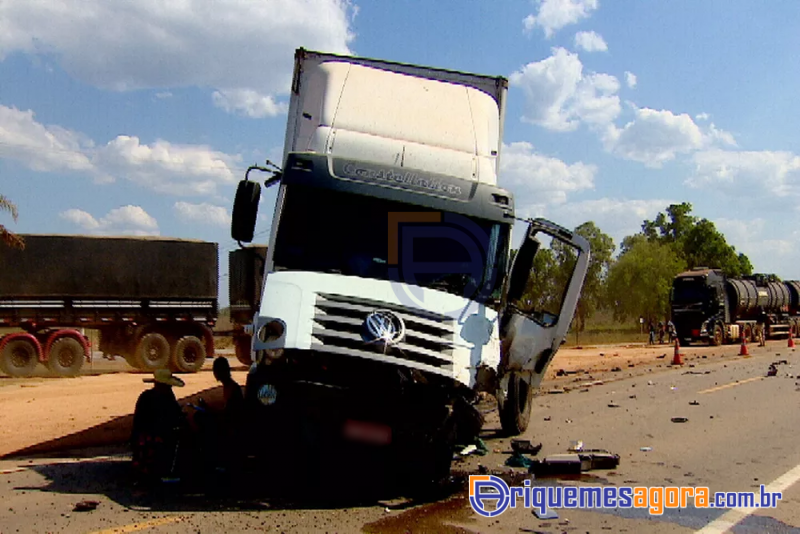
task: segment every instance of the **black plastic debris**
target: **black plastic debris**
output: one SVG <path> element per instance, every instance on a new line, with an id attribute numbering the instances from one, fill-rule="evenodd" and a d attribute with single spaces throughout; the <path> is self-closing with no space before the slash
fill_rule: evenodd
<path id="1" fill-rule="evenodd" d="M 671 418 L 671 421 L 675 423 L 683 423 L 688 422 L 688 418 L 684 417 L 675 417 Z"/>
<path id="2" fill-rule="evenodd" d="M 511 439 L 511 447 L 514 452 L 533 455 L 537 455 L 540 451 L 542 447 L 542 444 L 533 445 L 530 440 L 516 439 Z"/>
<path id="3" fill-rule="evenodd" d="M 689 404 L 693 406 L 696 406 L 700 404 L 698 401 L 694 400 L 689 403 Z"/>
<path id="4" fill-rule="evenodd" d="M 772 377 L 777 376 L 778 371 L 777 367 L 773 364 L 772 363 L 769 367 L 767 374 L 768 377 Z"/>
<path id="5" fill-rule="evenodd" d="M 533 461 L 528 471 L 538 476 L 574 475 L 586 471 L 598 469 L 614 469 L 619 466 L 620 456 L 605 450 L 591 449 L 576 453 L 550 455 L 541 460 Z"/>

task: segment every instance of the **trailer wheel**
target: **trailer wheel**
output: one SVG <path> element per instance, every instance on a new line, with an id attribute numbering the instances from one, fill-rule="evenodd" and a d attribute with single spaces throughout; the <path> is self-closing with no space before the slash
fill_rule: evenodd
<path id="1" fill-rule="evenodd" d="M 521 434 L 527 429 L 531 413 L 533 394 L 533 390 L 525 380 L 516 373 L 512 373 L 509 380 L 508 392 L 500 410 L 500 417 L 502 429 L 506 435 L 513 436 Z"/>
<path id="2" fill-rule="evenodd" d="M 79 374 L 85 359 L 84 349 L 80 342 L 72 337 L 59 337 L 51 346 L 47 359 L 46 366 L 55 374 L 61 376 L 75 376 Z"/>
<path id="3" fill-rule="evenodd" d="M 185 336 L 178 340 L 172 351 L 171 366 L 175 371 L 187 373 L 195 373 L 201 369 L 206 359 L 206 350 L 204 344 L 198 337 L 192 336 Z"/>
<path id="4" fill-rule="evenodd" d="M 142 370 L 149 371 L 153 371 L 160 368 L 167 368 L 170 358 L 170 348 L 167 339 L 162 335 L 158 333 L 149 333 L 141 337 L 135 352 L 135 359 L 136 367 Z"/>
<path id="5" fill-rule="evenodd" d="M 721 326 L 717 324 L 714 327 L 713 331 L 713 335 L 710 341 L 712 345 L 717 346 L 721 346 L 724 340 L 723 333 Z"/>
<path id="6" fill-rule="evenodd" d="M 36 347 L 29 341 L 24 339 L 17 339 L 8 342 L 0 355 L 0 370 L 13 377 L 26 377 L 31 376 L 38 362 Z"/>
<path id="7" fill-rule="evenodd" d="M 249 367 L 253 363 L 251 350 L 252 342 L 252 338 L 249 336 L 238 336 L 234 338 L 235 351 L 235 355 L 238 361 L 242 364 Z"/>

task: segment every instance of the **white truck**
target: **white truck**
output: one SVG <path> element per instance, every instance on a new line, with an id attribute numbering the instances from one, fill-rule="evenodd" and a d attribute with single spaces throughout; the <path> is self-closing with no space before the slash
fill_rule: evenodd
<path id="1" fill-rule="evenodd" d="M 448 475 L 454 444 L 474 441 L 484 420 L 474 406 L 481 390 L 497 397 L 503 430 L 513 436 L 527 430 L 533 394 L 563 340 L 572 319 L 591 254 L 584 238 L 545 220 L 528 220 L 525 238 L 510 262 L 511 231 L 515 220 L 512 194 L 498 186 L 507 79 L 298 49 L 296 54 L 282 166 L 264 185 L 279 187 L 271 228 L 260 308 L 247 330 L 252 334 L 253 366 L 248 378 L 247 397 L 270 413 L 283 415 L 270 420 L 269 434 L 315 428 L 314 438 L 360 442 L 412 461 L 415 473 L 429 481 Z M 550 309 L 533 309 L 529 282 L 540 233 L 567 244 L 576 251 L 572 275 Z M 232 237 L 240 242 L 252 242 L 261 186 L 247 177 L 238 186 L 233 210 Z M 276 420 L 289 426 L 278 431 Z"/>

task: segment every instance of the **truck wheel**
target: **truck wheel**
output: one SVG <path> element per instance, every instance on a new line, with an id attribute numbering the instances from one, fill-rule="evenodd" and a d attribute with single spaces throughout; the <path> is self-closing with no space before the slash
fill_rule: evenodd
<path id="1" fill-rule="evenodd" d="M 176 371 L 186 373 L 195 373 L 201 369 L 206 359 L 206 350 L 204 344 L 198 337 L 192 336 L 183 336 L 175 345 L 172 352 L 171 367 Z"/>
<path id="2" fill-rule="evenodd" d="M 38 361 L 36 348 L 30 341 L 23 339 L 18 339 L 10 341 L 6 344 L 0 356 L 0 370 L 13 377 L 26 377 L 31 376 L 36 367 Z"/>
<path id="3" fill-rule="evenodd" d="M 724 340 L 723 333 L 722 329 L 720 325 L 715 325 L 713 332 L 713 335 L 711 339 L 711 344 L 715 346 L 721 346 Z"/>
<path id="4" fill-rule="evenodd" d="M 60 337 L 51 346 L 47 359 L 46 366 L 55 374 L 61 376 L 75 376 L 79 374 L 85 359 L 85 355 L 83 346 L 79 341 L 72 337 Z"/>
<path id="5" fill-rule="evenodd" d="M 528 383 L 524 380 L 516 373 L 512 373 L 509 382 L 507 395 L 500 410 L 500 417 L 502 429 L 506 435 L 513 436 L 521 434 L 527 429 L 530 417 L 532 405 L 533 392 Z"/>
<path id="6" fill-rule="evenodd" d="M 136 367 L 145 371 L 153 371 L 160 368 L 167 368 L 170 358 L 170 349 L 169 344 L 165 337 L 158 333 L 149 333 L 141 337 L 135 352 L 135 359 Z"/>
<path id="7" fill-rule="evenodd" d="M 235 352 L 236 357 L 239 362 L 246 366 L 251 366 L 253 362 L 252 357 L 251 348 L 252 338 L 249 336 L 240 336 L 234 338 Z"/>

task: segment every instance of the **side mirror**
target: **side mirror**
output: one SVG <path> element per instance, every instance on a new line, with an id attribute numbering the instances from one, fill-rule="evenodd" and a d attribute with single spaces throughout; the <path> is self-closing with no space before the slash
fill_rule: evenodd
<path id="1" fill-rule="evenodd" d="M 260 198 L 261 188 L 260 183 L 247 180 L 241 180 L 238 185 L 233 208 L 231 226 L 231 235 L 234 240 L 244 242 L 252 242 L 254 234 Z"/>

